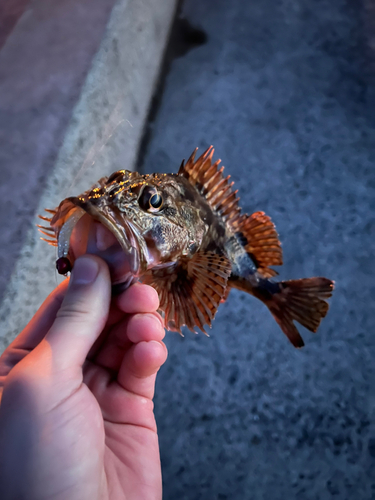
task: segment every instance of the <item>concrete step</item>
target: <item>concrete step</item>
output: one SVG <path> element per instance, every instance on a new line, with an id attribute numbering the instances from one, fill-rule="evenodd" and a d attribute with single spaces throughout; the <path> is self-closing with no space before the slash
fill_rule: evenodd
<path id="1" fill-rule="evenodd" d="M 176 0 L 45 0 L 28 3 L 0 49 L 0 228 L 0 294 L 4 296 L 0 308 L 1 350 L 20 330 L 57 282 L 54 269 L 55 251 L 39 239 L 35 226 L 38 221 L 36 215 L 46 207 L 54 207 L 69 194 L 79 194 L 102 176 L 121 168 L 133 169 L 176 8 Z M 0 14 L 6 19 L 5 7 Z"/>

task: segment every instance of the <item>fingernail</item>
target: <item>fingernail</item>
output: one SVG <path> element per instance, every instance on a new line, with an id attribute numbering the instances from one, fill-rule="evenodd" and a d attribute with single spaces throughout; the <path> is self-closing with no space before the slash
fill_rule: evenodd
<path id="1" fill-rule="evenodd" d="M 95 260 L 88 257 L 80 257 L 75 263 L 72 271 L 72 275 L 71 280 L 74 285 L 86 285 L 92 283 L 96 278 L 98 274 L 99 270 L 99 265 Z"/>

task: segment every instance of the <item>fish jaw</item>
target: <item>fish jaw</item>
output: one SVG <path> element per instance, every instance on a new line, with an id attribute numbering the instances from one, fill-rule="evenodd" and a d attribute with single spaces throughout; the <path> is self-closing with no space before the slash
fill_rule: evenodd
<path id="1" fill-rule="evenodd" d="M 131 282 L 145 272 L 150 264 L 155 261 L 155 256 L 149 254 L 146 243 L 136 226 L 128 222 L 121 213 L 117 213 L 104 204 L 97 206 L 83 197 L 73 197 L 63 200 L 51 222 L 51 226 L 54 230 L 56 235 L 58 251 L 57 269 L 63 275 L 72 268 L 76 259 L 86 253 L 97 255 L 107 262 L 111 275 L 111 280 L 114 285 Z"/>

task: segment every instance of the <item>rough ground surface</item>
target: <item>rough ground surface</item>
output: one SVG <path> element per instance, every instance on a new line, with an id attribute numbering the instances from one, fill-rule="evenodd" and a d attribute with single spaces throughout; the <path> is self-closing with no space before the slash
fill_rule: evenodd
<path id="1" fill-rule="evenodd" d="M 55 161 L 70 118 L 94 55 L 100 44 L 114 0 L 97 1 L 91 2 L 91 10 L 87 6 L 87 0 L 65 0 L 48 2 L 6 1 L 0 5 L 0 207 L 0 247 L 5 249 L 0 256 L 0 299 L 2 297 L 23 244 L 49 173 Z"/>
<path id="2" fill-rule="evenodd" d="M 34 231 L 38 206 L 50 194 L 52 199 L 44 207 L 56 206 L 64 196 L 80 192 L 76 181 L 86 178 L 85 189 L 102 176 L 122 167 L 132 168 L 137 154 L 138 146 L 174 12 L 176 0 L 0 0 L 0 249 L 0 300 L 10 296 L 9 281 L 19 294 L 25 280 L 18 275 L 20 267 L 30 280 L 35 280 L 35 271 L 29 263 L 23 260 L 26 246 L 37 266 L 52 254 L 47 246 L 38 256 L 34 244 L 27 235 Z M 31 300 L 36 306 L 48 290 L 44 280 L 53 268 L 46 266 L 44 276 L 39 271 L 42 293 Z M 0 324 L 2 320 L 2 310 L 0 304 Z"/>
<path id="3" fill-rule="evenodd" d="M 316 336 L 300 328 L 307 344 L 301 352 L 293 349 L 264 306 L 251 297 L 234 291 L 218 312 L 210 337 L 188 333 L 184 339 L 173 333 L 166 335 L 170 358 L 160 372 L 155 402 L 160 436 L 164 482 L 164 500 L 263 500 L 329 500 L 366 500 L 375 499 L 375 378 L 374 367 L 375 345 L 374 319 L 375 157 L 373 69 L 374 65 L 374 14 L 361 2 L 338 0 L 286 0 L 218 1 L 188 0 L 182 15 L 207 33 L 207 43 L 173 62 L 144 160 L 143 172 L 176 171 L 182 158 L 186 158 L 196 146 L 205 148 L 212 143 L 240 191 L 244 211 L 264 210 L 275 220 L 283 244 L 285 264 L 281 271 L 282 279 L 324 275 L 337 282 L 329 313 Z"/>
<path id="4" fill-rule="evenodd" d="M 56 286 L 55 251 L 41 240 L 35 226 L 39 219 L 35 216 L 48 208 L 57 206 L 63 198 L 83 192 L 101 177 L 126 166 L 131 169 L 135 163 L 152 95 L 175 11 L 176 0 L 37 0 L 29 3 L 0 50 L 0 249 L 0 353 L 26 324 L 51 290 Z M 0 1 L 0 30 L 7 16 Z M 6 0 L 6 8 L 12 1 Z"/>

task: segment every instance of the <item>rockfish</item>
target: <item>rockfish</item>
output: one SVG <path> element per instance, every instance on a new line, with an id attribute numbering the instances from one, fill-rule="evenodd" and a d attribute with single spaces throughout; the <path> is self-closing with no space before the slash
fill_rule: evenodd
<path id="1" fill-rule="evenodd" d="M 183 161 L 177 174 L 159 174 L 143 175 L 136 172 L 121 170 L 101 179 L 89 190 L 78 196 L 64 199 L 56 210 L 47 210 L 53 217 L 40 217 L 50 223 L 50 227 L 38 226 L 50 237 L 47 241 L 58 248 L 57 271 L 66 275 L 72 268 L 77 257 L 85 253 L 97 254 L 109 264 L 114 292 L 119 292 L 138 280 L 153 286 L 158 294 L 167 329 L 180 332 L 183 324 L 193 331 L 196 326 L 205 333 L 204 324 L 210 326 L 220 304 L 226 300 L 232 287 L 251 294 L 266 304 L 275 319 L 294 347 L 302 347 L 304 343 L 294 323 L 295 320 L 314 333 L 329 309 L 326 299 L 331 296 L 334 283 L 325 277 L 317 277 L 278 282 L 271 279 L 278 273 L 270 267 L 282 265 L 282 250 L 274 224 L 265 213 L 259 211 L 249 215 L 241 213 L 237 192 L 219 167 L 220 159 L 212 164 L 213 148 L 209 147 L 196 161 L 194 152 L 186 163 Z"/>

